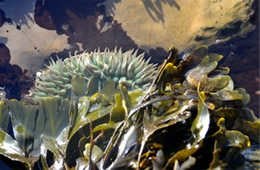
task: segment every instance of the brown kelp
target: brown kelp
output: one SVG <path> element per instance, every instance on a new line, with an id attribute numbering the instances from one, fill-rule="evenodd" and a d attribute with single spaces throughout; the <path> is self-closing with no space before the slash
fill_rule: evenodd
<path id="1" fill-rule="evenodd" d="M 57 99 L 53 97 L 49 97 L 39 100 L 37 104 L 28 104 L 14 100 L 1 101 L 0 106 L 1 117 L 0 144 L 0 153 L 8 158 L 25 163 L 31 170 L 34 166 L 35 162 L 39 161 L 41 166 L 45 169 L 51 168 L 56 169 L 68 168 L 85 169 L 115 169 L 120 168 L 143 169 L 235 169 L 248 167 L 259 168 L 259 161 L 257 155 L 259 155 L 259 121 L 251 110 L 245 107 L 250 98 L 243 88 L 234 89 L 234 83 L 229 75 L 229 68 L 217 65 L 223 56 L 207 52 L 207 47 L 201 46 L 182 58 L 178 58 L 176 49 L 171 49 L 168 56 L 160 66 L 150 86 L 144 90 L 138 89 L 128 91 L 127 87 L 123 84 L 108 80 L 100 91 L 90 96 L 81 95 L 85 86 L 81 76 L 73 77 L 71 80 L 73 95 L 71 99 Z M 14 138 L 7 134 L 7 125 L 8 113 L 9 111 L 14 132 Z M 46 163 L 50 159 L 55 160 L 51 165 Z M 47 152 L 51 152 L 52 156 L 48 156 Z"/>

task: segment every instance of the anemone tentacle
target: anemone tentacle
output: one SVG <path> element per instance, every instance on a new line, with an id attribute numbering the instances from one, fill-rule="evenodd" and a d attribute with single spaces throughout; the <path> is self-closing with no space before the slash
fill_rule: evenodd
<path id="1" fill-rule="evenodd" d="M 152 64 L 149 64 L 150 58 L 145 61 L 144 58 L 144 53 L 137 56 L 138 50 L 130 50 L 123 53 L 121 49 L 117 50 L 116 48 L 112 51 L 106 48 L 102 53 L 99 49 L 89 53 L 85 51 L 81 54 L 74 53 L 74 56 L 71 55 L 63 61 L 58 57 L 56 62 L 52 59 L 46 69 L 42 70 L 37 73 L 35 84 L 31 91 L 32 97 L 35 99 L 39 99 L 50 96 L 54 96 L 58 98 L 70 98 L 72 94 L 71 89 L 71 80 L 74 75 L 82 76 L 86 82 L 90 81 L 90 77 L 94 77 L 98 79 L 97 86 L 99 91 L 108 80 L 114 80 L 117 85 L 120 83 L 126 86 L 129 90 L 133 90 L 139 88 L 144 88 L 148 86 L 152 81 L 155 76 L 156 72 L 156 65 Z"/>

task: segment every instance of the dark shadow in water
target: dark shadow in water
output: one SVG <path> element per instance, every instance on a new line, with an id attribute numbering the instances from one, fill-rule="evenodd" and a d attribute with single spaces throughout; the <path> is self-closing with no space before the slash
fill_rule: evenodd
<path id="1" fill-rule="evenodd" d="M 159 22 L 159 21 L 164 22 L 164 13 L 162 8 L 162 4 L 166 4 L 172 7 L 175 7 L 179 12 L 181 9 L 180 5 L 176 2 L 176 0 L 142 0 L 142 2 L 146 10 L 149 15 L 154 21 Z M 110 9 L 107 9 L 108 13 L 113 16 L 114 15 L 115 5 L 113 4 L 119 3 L 123 0 L 113 0 L 110 5 Z"/>
<path id="2" fill-rule="evenodd" d="M 119 3 L 123 0 L 113 0 L 113 3 L 112 1 L 111 3 L 112 0 L 109 2 L 111 2 L 110 6 L 110 7 L 111 8 L 107 9 L 107 13 L 111 15 L 112 17 L 115 13 L 114 12 L 115 8 L 115 4 L 118 3 Z"/>
<path id="3" fill-rule="evenodd" d="M 27 170 L 27 169 L 23 163 L 16 161 L 12 161 L 14 160 L 9 159 L 6 157 L 2 155 L 0 155 L 0 169 L 3 170 Z"/>
<path id="4" fill-rule="evenodd" d="M 3 26 L 3 25 L 5 22 L 10 23 L 12 22 L 10 18 L 6 18 L 6 16 L 5 12 L 1 9 L 0 10 L 0 27 Z"/>
<path id="5" fill-rule="evenodd" d="M 14 0 L 8 1 L 2 0 L 3 3 L 0 6 L 1 7 L 0 12 L 0 28 L 4 23 L 5 22 L 9 22 L 7 23 L 13 24 L 20 27 L 22 25 L 27 25 L 28 27 L 28 21 L 33 22 L 35 21 L 33 20 L 32 16 L 28 13 L 33 12 L 33 7 L 35 0 L 17 1 L 19 0 L 15 1 Z M 8 10 L 12 11 L 14 7 L 15 9 L 16 7 L 16 15 L 13 15 L 13 17 L 8 16 L 8 14 L 5 14 L 6 10 Z"/>
<path id="6" fill-rule="evenodd" d="M 233 38 L 226 42 L 211 46 L 209 51 L 221 54 L 224 56 L 223 60 L 221 63 L 222 66 L 228 66 L 230 69 L 230 74 L 234 82 L 235 88 L 242 87 L 246 89 L 247 93 L 249 93 L 251 98 L 248 107 L 253 110 L 256 116 L 260 117 L 259 112 L 260 95 L 259 90 L 260 79 L 259 74 L 259 67 L 260 65 L 259 58 L 259 9 L 259 1 L 254 1 L 253 7 L 255 8 L 255 12 L 250 21 L 257 27 L 245 37 L 239 37 Z"/>
<path id="7" fill-rule="evenodd" d="M 17 65 L 11 65 L 10 62 L 11 57 L 9 49 L 5 45 L 0 43 L 0 87 L 3 87 L 5 90 L 7 99 L 16 99 L 20 100 L 22 95 L 28 93 L 28 90 L 32 87 L 33 81 L 31 78 L 26 75 L 27 71 L 25 69 L 24 71 Z"/>
<path id="8" fill-rule="evenodd" d="M 179 12 L 181 9 L 180 5 L 174 0 L 154 0 L 156 1 L 148 0 L 142 0 L 142 2 L 146 10 L 149 15 L 154 21 L 159 22 L 159 21 L 164 22 L 164 12 L 162 8 L 162 4 L 166 4 L 172 6 L 170 7 L 175 7 Z"/>
<path id="9" fill-rule="evenodd" d="M 5 13 L 1 8 L 0 10 L 0 27 L 6 22 L 6 18 Z"/>
<path id="10" fill-rule="evenodd" d="M 0 36 L 0 42 L 4 43 L 5 45 L 8 41 L 8 39 L 9 38 L 5 37 Z"/>

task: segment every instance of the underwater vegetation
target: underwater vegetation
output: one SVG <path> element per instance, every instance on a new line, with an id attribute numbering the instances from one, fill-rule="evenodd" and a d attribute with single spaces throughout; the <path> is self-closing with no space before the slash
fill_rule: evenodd
<path id="1" fill-rule="evenodd" d="M 96 88 L 97 84 L 92 84 L 84 78 L 88 77 L 81 70 L 79 75 L 73 74 L 67 82 L 70 86 L 72 94 L 58 98 L 48 93 L 42 98 L 37 99 L 35 104 L 26 103 L 26 101 L 8 100 L 0 101 L 0 153 L 11 160 L 22 162 L 29 170 L 39 166 L 43 169 L 148 169 L 220 169 L 259 168 L 259 121 L 251 110 L 246 107 L 250 97 L 243 88 L 234 89 L 234 83 L 229 75 L 229 68 L 217 65 L 223 56 L 213 53 L 208 53 L 207 46 L 200 46 L 180 59 L 175 48 L 171 49 L 168 56 L 157 70 L 151 65 L 141 60 L 143 69 L 150 68 L 152 77 L 146 81 L 142 78 L 141 86 L 132 88 L 120 78 L 112 78 L 101 83 L 102 77 L 98 77 L 102 88 Z M 64 61 L 58 60 L 47 68 L 56 77 L 66 75 L 65 68 L 72 68 L 66 66 L 66 61 L 80 69 L 84 62 L 82 58 L 72 57 Z M 101 66 L 91 59 L 91 75 L 101 75 L 106 72 L 97 71 Z M 131 59 L 128 63 L 136 63 L 139 57 L 126 57 L 133 52 L 126 52 L 124 57 L 118 58 L 125 62 Z M 113 60 L 106 61 L 106 57 L 102 59 L 96 56 L 95 60 L 108 66 Z M 13 138 L 7 131 L 9 118 L 14 134 Z M 86 89 L 95 88 L 96 92 L 90 95 L 86 91 Z M 110 56 L 116 55 L 118 51 L 111 51 Z M 61 73 L 54 73 L 58 68 L 62 68 Z M 54 77 L 48 81 L 53 82 L 58 81 Z M 131 66 L 124 68 L 126 64 L 116 68 L 125 69 Z M 132 72 L 134 76 L 143 71 Z M 44 91 L 45 86 L 40 86 Z M 138 80 L 138 76 L 132 83 Z M 90 54 L 101 54 L 98 52 Z M 42 72 L 47 74 L 47 70 Z"/>

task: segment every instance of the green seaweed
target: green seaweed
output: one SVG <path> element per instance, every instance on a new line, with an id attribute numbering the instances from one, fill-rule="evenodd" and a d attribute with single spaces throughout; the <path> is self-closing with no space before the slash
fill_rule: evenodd
<path id="1" fill-rule="evenodd" d="M 8 110 L 8 106 L 2 101 L 0 101 L 0 110 L 1 108 L 0 113 L 1 113 L 0 118 L 0 127 L 3 131 L 7 132 L 8 126 L 9 117 Z"/>

